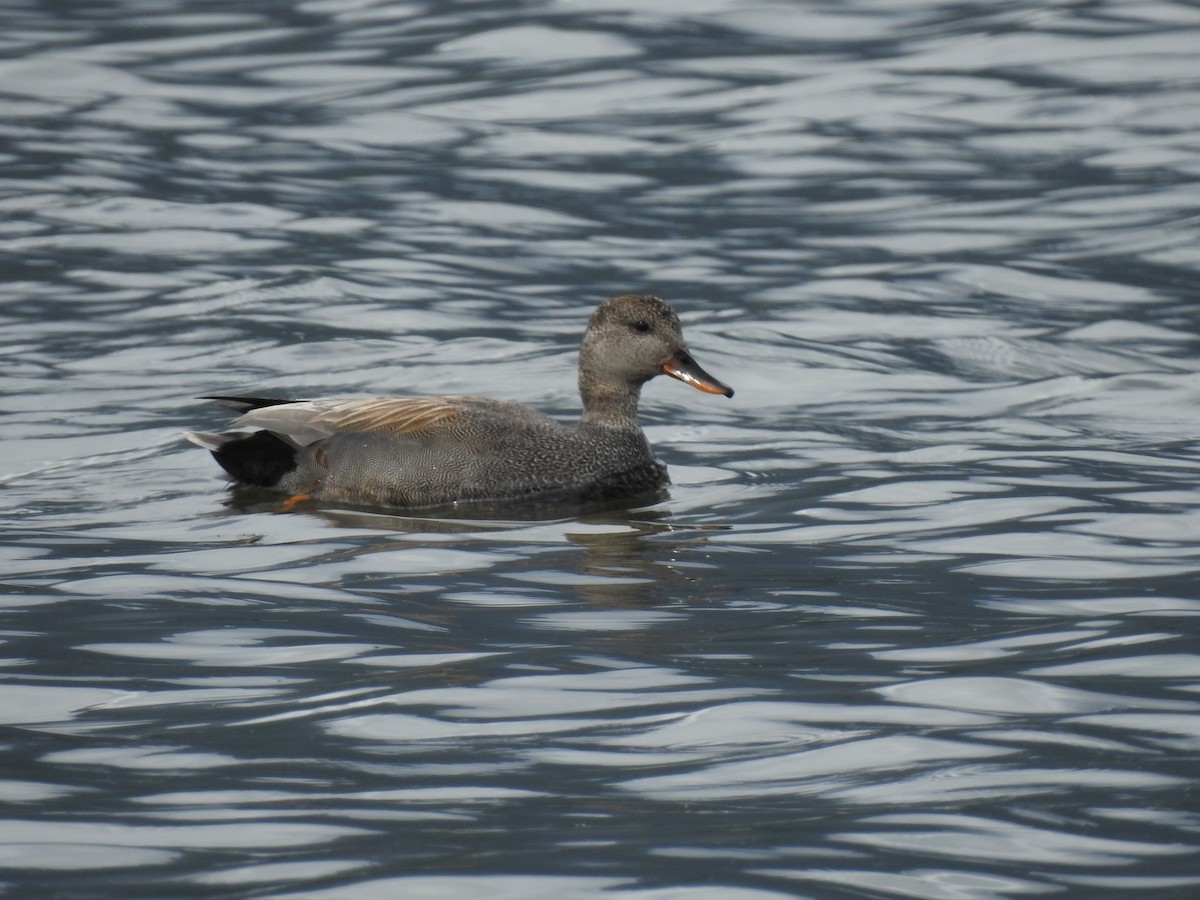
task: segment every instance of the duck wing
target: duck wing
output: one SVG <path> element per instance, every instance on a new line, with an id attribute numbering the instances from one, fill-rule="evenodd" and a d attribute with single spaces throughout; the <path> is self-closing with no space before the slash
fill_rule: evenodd
<path id="1" fill-rule="evenodd" d="M 359 398 L 347 400 L 325 399 L 286 402 L 257 407 L 246 412 L 233 424 L 267 430 L 285 437 L 299 446 L 304 446 L 339 433 L 371 433 L 394 437 L 405 435 L 432 435 L 452 426 L 454 420 L 463 414 L 465 409 L 479 402 L 474 398 L 452 397 L 391 397 Z"/>

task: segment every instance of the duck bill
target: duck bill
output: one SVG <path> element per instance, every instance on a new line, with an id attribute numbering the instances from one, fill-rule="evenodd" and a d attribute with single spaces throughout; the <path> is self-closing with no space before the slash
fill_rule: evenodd
<path id="1" fill-rule="evenodd" d="M 721 394 L 731 398 L 734 394 L 733 389 L 713 377 L 703 370 L 687 352 L 681 350 L 661 365 L 661 370 L 664 374 L 668 375 L 707 393 Z"/>

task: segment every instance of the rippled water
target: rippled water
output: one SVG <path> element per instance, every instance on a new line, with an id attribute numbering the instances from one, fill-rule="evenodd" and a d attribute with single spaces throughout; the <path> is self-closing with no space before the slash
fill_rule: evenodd
<path id="1" fill-rule="evenodd" d="M 9 4 L 0 45 L 0 261 L 2 606 L 0 882 L 13 896 L 216 897 L 844 897 L 1195 896 L 1199 890 L 1200 493 L 1197 271 L 1200 267 L 1200 11 L 1194 3 L 646 2 L 402 3 L 321 0 L 295 4 Z M 652 507 L 547 519 L 440 519 L 328 509 L 289 514 L 229 496 L 213 462 L 178 433 L 227 421 L 197 394 L 483 393 L 573 415 L 575 349 L 589 310 L 604 297 L 633 289 L 673 300 L 701 364 L 738 390 L 732 402 L 655 381 L 644 395 L 646 431 L 673 473 L 672 497 Z"/>

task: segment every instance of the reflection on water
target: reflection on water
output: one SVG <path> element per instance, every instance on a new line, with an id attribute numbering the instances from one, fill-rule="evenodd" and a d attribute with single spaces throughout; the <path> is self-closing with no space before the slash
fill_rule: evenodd
<path id="1" fill-rule="evenodd" d="M 1197 360 L 1197 12 L 1185 2 L 898 4 L 559 2 L 445 4 L 320 1 L 236 12 L 206 4 L 8 10 L 0 66 L 0 317 L 5 341 L 0 486 L 4 751 L 0 867 L 20 895 L 355 897 L 426 895 L 996 898 L 1031 894 L 1193 896 L 1200 820 L 1193 805 L 1200 724 Z M 670 494 L 635 508 L 425 513 L 315 508 L 281 515 L 277 498 L 227 493 L 207 455 L 179 441 L 179 430 L 222 421 L 196 395 L 214 390 L 309 395 L 478 392 L 574 417 L 577 336 L 596 302 L 629 289 L 664 295 L 681 311 L 690 343 L 739 390 L 721 410 L 652 382 L 642 401 L 647 435 L 672 472 Z"/>

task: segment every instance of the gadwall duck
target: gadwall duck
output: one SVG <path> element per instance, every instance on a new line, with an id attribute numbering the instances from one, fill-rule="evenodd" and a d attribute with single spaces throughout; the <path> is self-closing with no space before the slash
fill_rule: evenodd
<path id="1" fill-rule="evenodd" d="M 564 426 L 543 413 L 516 403 L 465 396 L 385 397 L 350 399 L 287 400 L 222 396 L 208 397 L 243 413 L 234 425 L 252 430 L 223 433 L 186 432 L 188 439 L 209 451 L 236 483 L 276 489 L 291 495 L 285 509 L 308 499 L 408 509 L 463 503 L 526 501 L 581 503 L 633 498 L 668 484 L 667 467 L 655 459 L 636 417 L 642 384 L 664 373 L 706 392 L 733 397 L 733 390 L 704 371 L 688 353 L 677 314 L 666 302 L 654 296 L 626 295 L 603 302 L 591 316 L 581 345 L 578 380 L 583 409 L 578 425 Z"/>

